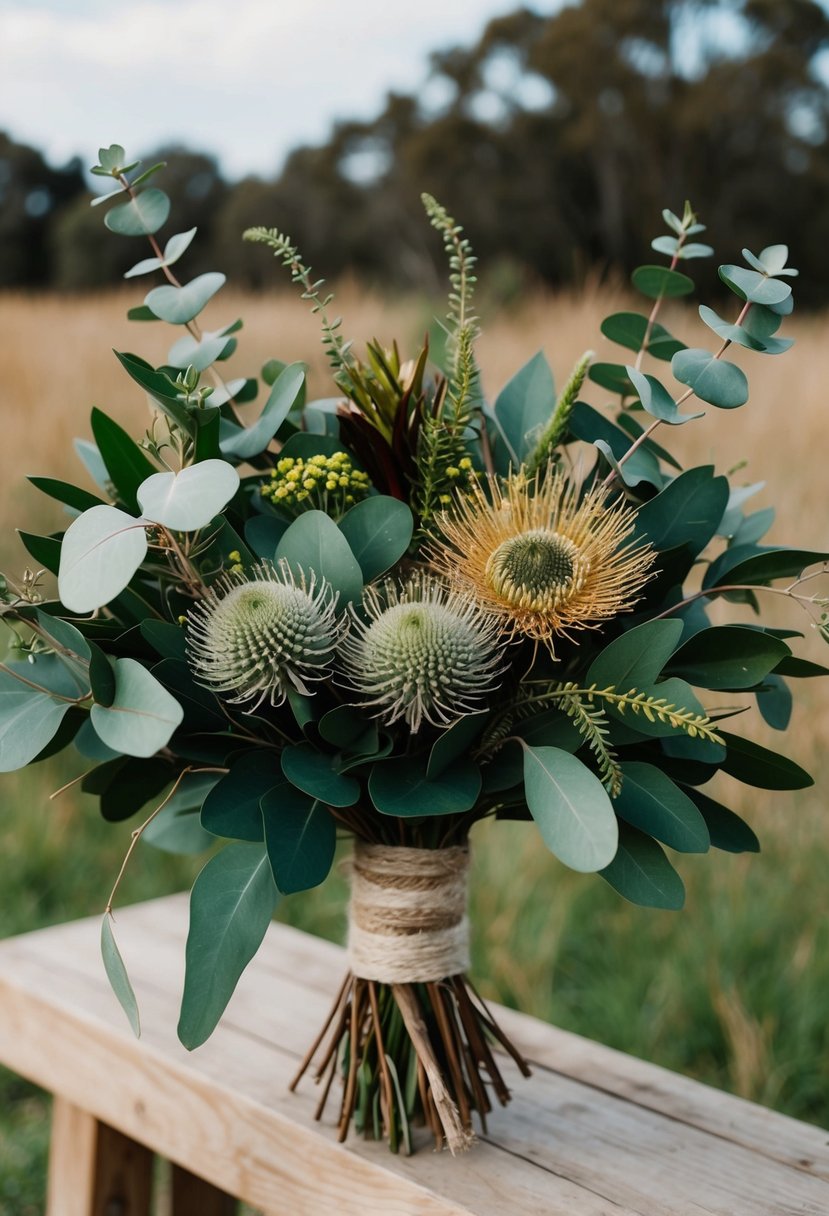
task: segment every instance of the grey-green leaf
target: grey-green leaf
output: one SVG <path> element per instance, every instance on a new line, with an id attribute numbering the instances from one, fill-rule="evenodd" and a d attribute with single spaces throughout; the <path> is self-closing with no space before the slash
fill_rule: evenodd
<path id="1" fill-rule="evenodd" d="M 113 991 L 126 1015 L 134 1034 L 138 1038 L 141 1032 L 139 1011 L 136 997 L 122 957 L 113 934 L 110 913 L 105 913 L 101 929 L 101 952 L 106 973 Z"/>
<path id="2" fill-rule="evenodd" d="M 185 324 L 194 319 L 202 310 L 208 302 L 220 289 L 226 281 L 226 276 L 218 272 L 208 272 L 179 287 L 168 284 L 153 289 L 146 295 L 144 303 L 158 318 L 172 324 Z"/>
<path id="3" fill-rule="evenodd" d="M 93 727 L 101 740 L 109 747 L 126 755 L 144 758 L 152 756 L 169 742 L 170 738 L 183 719 L 183 709 L 149 670 L 132 658 L 114 659 L 115 695 L 110 707 L 93 704 L 90 714 Z"/>
<path id="4" fill-rule="evenodd" d="M 533 748 L 524 744 L 524 786 L 527 805 L 548 848 L 567 865 L 580 872 L 599 871 L 609 864 L 616 852 L 618 841 L 618 822 L 607 792 L 597 777 L 576 757 L 560 749 L 548 747 Z"/>
<path id="5" fill-rule="evenodd" d="M 262 844 L 232 843 L 208 861 L 195 881 L 190 898 L 190 923 L 186 949 L 185 981 L 178 1030 L 179 1040 L 189 1051 L 199 1046 L 209 1038 L 222 1015 L 245 968 L 260 946 L 274 911 L 277 895 L 266 850 Z"/>
<path id="6" fill-rule="evenodd" d="M 111 231 L 128 236 L 143 236 L 152 235 L 161 228 L 168 218 L 170 207 L 170 199 L 163 191 L 153 188 L 138 194 L 136 198 L 126 203 L 115 206 L 106 214 L 104 222 Z"/>

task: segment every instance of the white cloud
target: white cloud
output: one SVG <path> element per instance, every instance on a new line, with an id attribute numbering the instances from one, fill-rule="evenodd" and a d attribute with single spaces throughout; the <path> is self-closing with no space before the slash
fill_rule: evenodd
<path id="1" fill-rule="evenodd" d="M 288 149 L 300 142 L 322 140 L 334 118 L 371 117 L 388 89 L 413 90 L 425 80 L 428 50 L 475 39 L 487 18 L 516 6 L 505 0 L 418 0 L 417 5 L 378 0 L 141 0 L 104 5 L 91 0 L 8 0 L 0 6 L 0 126 L 44 149 L 57 162 L 79 151 L 88 157 L 100 143 L 121 142 L 129 149 L 145 150 L 172 138 L 218 152 L 228 172 L 273 171 Z M 538 6 L 552 12 L 557 2 Z"/>

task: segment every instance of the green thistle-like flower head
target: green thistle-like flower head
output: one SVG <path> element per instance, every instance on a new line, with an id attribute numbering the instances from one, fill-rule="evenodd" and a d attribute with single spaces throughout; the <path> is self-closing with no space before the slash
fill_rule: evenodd
<path id="1" fill-rule="evenodd" d="M 189 661 L 197 680 L 213 692 L 226 695 L 232 703 L 255 702 L 254 709 L 267 699 L 274 706 L 282 703 L 291 687 L 307 695 L 309 682 L 325 678 L 330 672 L 329 658 L 339 635 L 334 600 L 326 586 L 317 586 L 313 576 L 295 578 L 286 562 L 275 567 L 265 562 L 254 567 L 251 573 L 231 572 L 218 582 L 189 614 L 187 644 Z"/>
<path id="2" fill-rule="evenodd" d="M 436 726 L 448 726 L 466 714 L 480 710 L 483 696 L 497 687 L 497 678 L 503 668 L 503 649 L 496 620 L 464 592 L 451 589 L 445 580 L 420 572 L 401 587 L 390 581 L 366 588 L 363 599 L 364 619 L 352 610 L 349 632 L 341 647 L 348 682 L 364 707 L 373 709 L 387 725 L 403 718 L 415 733 L 424 720 Z"/>

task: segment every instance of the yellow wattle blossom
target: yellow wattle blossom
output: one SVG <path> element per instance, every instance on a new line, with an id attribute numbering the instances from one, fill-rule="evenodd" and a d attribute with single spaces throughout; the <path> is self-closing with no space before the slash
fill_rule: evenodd
<path id="1" fill-rule="evenodd" d="M 630 541 L 636 513 L 625 505 L 608 505 L 601 489 L 590 490 L 579 502 L 577 489 L 560 474 L 548 470 L 544 480 L 517 474 L 503 484 L 494 478 L 489 481 L 490 500 L 481 485 L 473 485 L 470 492 L 436 519 L 441 534 L 431 547 L 430 558 L 438 570 L 469 588 L 481 605 L 496 615 L 509 633 L 545 643 L 552 653 L 555 636 L 569 637 L 574 630 L 598 627 L 602 622 L 631 609 L 647 579 L 656 554 L 649 546 Z"/>
<path id="2" fill-rule="evenodd" d="M 268 481 L 261 488 L 262 497 L 295 514 L 304 510 L 320 509 L 334 519 L 339 519 L 352 504 L 365 498 L 371 490 L 371 483 L 366 473 L 354 468 L 349 453 L 338 451 L 329 456 L 317 454 L 306 459 L 299 457 L 284 457 L 277 461 Z"/>

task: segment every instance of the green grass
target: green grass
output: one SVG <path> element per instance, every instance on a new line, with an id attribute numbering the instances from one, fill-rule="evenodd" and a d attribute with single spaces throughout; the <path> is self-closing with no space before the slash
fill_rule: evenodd
<path id="1" fill-rule="evenodd" d="M 741 803 L 765 842 L 762 855 L 737 858 L 722 854 L 678 859 L 688 887 L 688 907 L 680 914 L 647 911 L 627 905 L 597 878 L 569 873 L 543 850 L 531 825 L 507 823 L 480 828 L 475 843 L 473 906 L 474 970 L 486 994 L 572 1030 L 750 1097 L 800 1118 L 829 1126 L 829 924 L 824 915 L 829 846 L 819 792 L 807 790 L 800 794 L 750 794 Z M 4 780 L 0 836 L 0 937 L 102 910 L 133 825 L 101 822 L 94 801 L 71 790 L 50 803 L 47 794 L 66 778 L 66 766 L 49 762 Z M 33 1087 L 7 1072 L 0 1074 L 0 1216 L 34 1216 L 43 1210 L 48 1130 L 48 1099 Z M 200 860 L 173 858 L 142 846 L 122 886 L 120 903 L 158 896 L 188 885 Z M 344 880 L 337 872 L 323 888 L 284 901 L 281 918 L 336 940 L 343 935 Z M 808 764 L 802 733 L 793 733 L 791 751 Z M 817 787 L 827 789 L 829 774 L 825 765 Z"/>

